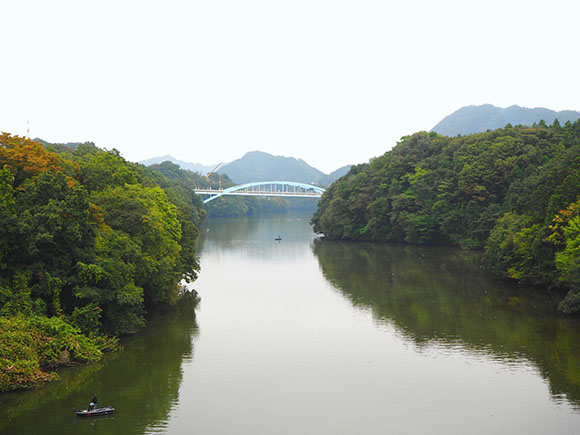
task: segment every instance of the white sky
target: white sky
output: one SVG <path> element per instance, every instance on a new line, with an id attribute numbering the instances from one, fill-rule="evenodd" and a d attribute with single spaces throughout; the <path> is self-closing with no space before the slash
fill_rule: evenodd
<path id="1" fill-rule="evenodd" d="M 431 128 L 445 116 L 465 105 L 490 103 L 502 107 L 513 105 L 580 110 L 580 84 L 579 80 L 580 4 L 579 0 L 523 1 L 454 1 L 292 0 L 118 1 L 1 0 L 0 9 L 0 131 L 23 135 L 30 119 L 31 136 L 54 142 L 91 141 L 106 149 L 117 148 L 132 162 L 167 154 L 186 161 L 208 164 L 233 160 L 252 150 L 301 158 L 326 173 L 346 164 L 363 162 L 392 148 L 401 136 Z"/>

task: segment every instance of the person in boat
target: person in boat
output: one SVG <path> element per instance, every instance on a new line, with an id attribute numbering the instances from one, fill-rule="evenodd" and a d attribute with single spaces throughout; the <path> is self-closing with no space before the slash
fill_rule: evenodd
<path id="1" fill-rule="evenodd" d="M 89 406 L 89 410 L 92 410 L 96 408 L 97 406 L 97 396 L 93 393 L 92 395 L 91 402 Z"/>

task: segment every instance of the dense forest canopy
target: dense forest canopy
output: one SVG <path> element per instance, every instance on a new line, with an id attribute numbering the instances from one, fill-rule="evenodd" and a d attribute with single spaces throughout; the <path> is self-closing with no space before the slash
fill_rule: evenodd
<path id="1" fill-rule="evenodd" d="M 71 361 L 93 361 L 99 358 L 101 351 L 112 343 L 106 336 L 132 333 L 144 325 L 147 311 L 158 305 L 173 304 L 178 297 L 181 280 L 195 279 L 199 266 L 195 248 L 199 225 L 205 214 L 201 200 L 190 188 L 144 166 L 127 162 L 116 150 L 106 151 L 88 143 L 73 147 L 44 144 L 4 133 L 0 137 L 0 391 L 31 386 L 53 376 L 44 370 Z"/>
<path id="2" fill-rule="evenodd" d="M 331 238 L 399 242 L 419 244 L 454 244 L 462 247 L 484 249 L 492 270 L 503 276 L 548 286 L 556 285 L 572 289 L 559 308 L 570 313 L 580 312 L 580 121 L 563 125 L 556 120 L 550 127 L 543 122 L 532 127 L 512 126 L 462 137 L 445 137 L 433 132 L 420 132 L 404 138 L 390 151 L 366 164 L 354 166 L 349 173 L 330 186 L 321 199 L 312 220 L 314 230 Z"/>

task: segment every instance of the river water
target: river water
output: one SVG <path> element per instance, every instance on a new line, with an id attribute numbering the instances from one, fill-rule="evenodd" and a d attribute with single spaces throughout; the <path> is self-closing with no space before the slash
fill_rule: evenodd
<path id="1" fill-rule="evenodd" d="M 153 315 L 146 330 L 123 341 L 125 351 L 106 356 L 101 363 L 61 370 L 61 380 L 36 391 L 0 395 L 0 433 L 13 434 L 307 434 L 577 434 L 580 430 L 580 323 L 555 311 L 560 295 L 541 289 L 519 287 L 490 278 L 479 253 L 447 248 L 330 241 L 314 237 L 306 215 L 292 215 L 210 220 L 204 229 L 200 249 L 202 272 L 194 285 L 202 300 L 195 310 L 189 298 L 177 310 Z M 73 418 L 71 409 L 85 407 L 94 391 L 102 404 L 114 404 L 117 410 L 112 418 L 85 420 Z"/>

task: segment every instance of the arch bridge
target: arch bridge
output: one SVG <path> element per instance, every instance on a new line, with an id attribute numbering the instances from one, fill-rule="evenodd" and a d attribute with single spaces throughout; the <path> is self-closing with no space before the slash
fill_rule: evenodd
<path id="1" fill-rule="evenodd" d="M 209 195 L 203 202 L 207 203 L 222 196 L 250 196 L 273 197 L 297 197 L 320 198 L 326 189 L 312 185 L 303 183 L 288 181 L 266 181 L 262 182 L 255 182 L 238 185 L 223 189 L 209 189 L 197 188 L 193 191 L 199 195 Z"/>

